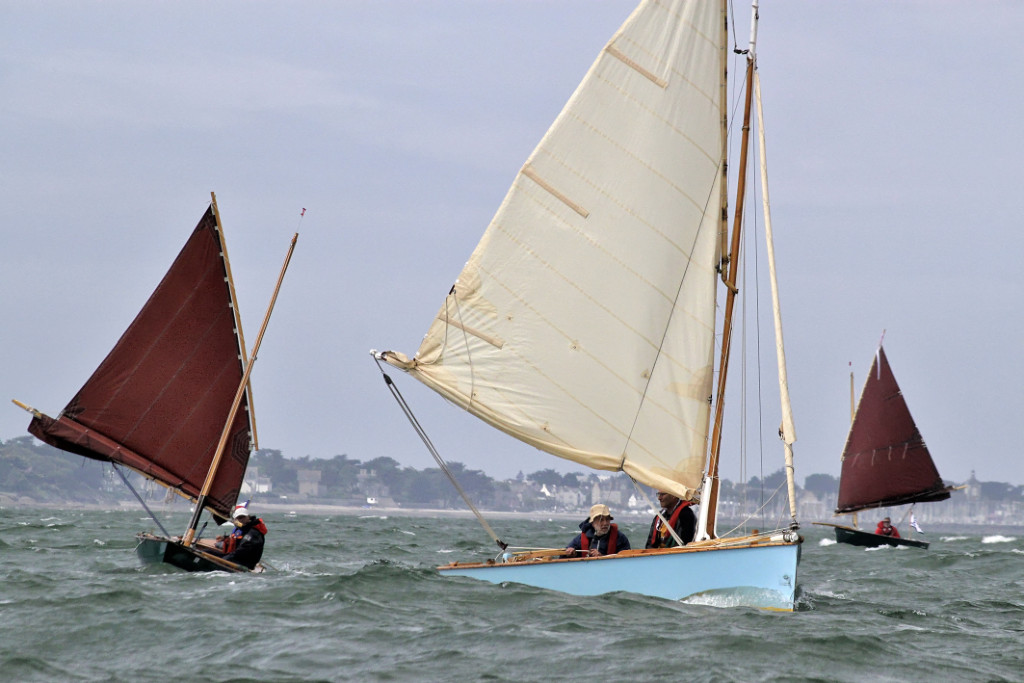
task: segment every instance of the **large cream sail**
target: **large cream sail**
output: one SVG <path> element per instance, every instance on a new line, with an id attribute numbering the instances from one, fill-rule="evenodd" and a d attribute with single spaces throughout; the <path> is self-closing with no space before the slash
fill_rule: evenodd
<path id="1" fill-rule="evenodd" d="M 717 265 L 723 210 L 725 3 L 675 0 L 643 2 L 603 50 L 574 94 L 526 163 L 446 299 L 413 360 L 392 351 L 381 356 L 483 420 L 533 446 L 593 468 L 624 471 L 642 483 L 692 499 L 705 465 L 713 370 Z"/>

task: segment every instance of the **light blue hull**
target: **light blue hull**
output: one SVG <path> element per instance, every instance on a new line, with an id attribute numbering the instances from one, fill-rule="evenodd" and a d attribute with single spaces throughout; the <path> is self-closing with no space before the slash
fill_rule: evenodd
<path id="1" fill-rule="evenodd" d="M 709 549 L 657 554 L 642 554 L 599 558 L 514 562 L 489 565 L 452 565 L 438 568 L 445 575 L 465 576 L 495 583 L 513 582 L 578 595 L 594 595 L 622 591 L 675 600 L 690 599 L 697 602 L 719 606 L 742 606 L 791 611 L 795 604 L 800 542 L 792 543 Z"/>

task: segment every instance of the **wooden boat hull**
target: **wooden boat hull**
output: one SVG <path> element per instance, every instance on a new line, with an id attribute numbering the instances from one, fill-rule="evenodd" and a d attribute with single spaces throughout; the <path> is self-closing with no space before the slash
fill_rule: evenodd
<path id="1" fill-rule="evenodd" d="M 201 550 L 183 545 L 178 541 L 145 533 L 136 535 L 139 542 L 136 548 L 136 553 L 143 564 L 151 564 L 164 563 L 189 572 L 201 572 L 218 571 L 248 573 L 252 571 L 246 567 L 226 560 Z"/>
<path id="2" fill-rule="evenodd" d="M 826 526 L 833 526 L 835 530 L 835 537 L 837 542 L 856 546 L 872 548 L 884 546 L 906 546 L 926 549 L 930 546 L 928 542 L 904 538 L 895 538 L 849 527 L 830 524 Z"/>
<path id="3" fill-rule="evenodd" d="M 673 600 L 687 599 L 717 606 L 746 606 L 792 612 L 796 601 L 797 571 L 802 539 L 784 540 L 779 536 L 740 545 L 706 544 L 666 550 L 636 550 L 605 557 L 570 559 L 537 558 L 533 560 L 475 564 L 453 564 L 437 568 L 443 575 L 465 576 L 495 583 L 513 582 L 576 595 L 594 595 L 622 591 Z"/>

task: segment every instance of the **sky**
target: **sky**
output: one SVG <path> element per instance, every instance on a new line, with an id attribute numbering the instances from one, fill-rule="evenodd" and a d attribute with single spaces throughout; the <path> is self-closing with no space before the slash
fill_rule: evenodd
<path id="1" fill-rule="evenodd" d="M 395 349 L 411 355 L 522 164 L 634 3 L 626 0 L 376 0 L 372 2 L 0 2 L 0 393 L 55 416 L 95 369 L 149 296 L 216 192 L 248 340 L 254 340 L 293 232 L 299 240 L 252 376 L 260 447 L 279 449 L 288 457 L 392 458 L 417 470 L 435 465 L 389 394 L 369 349 Z M 1024 28 L 1024 4 L 1016 2 L 761 0 L 758 52 L 766 120 L 773 221 L 796 431 L 797 481 L 814 472 L 837 475 L 850 418 L 850 372 L 858 394 L 884 329 L 887 357 L 942 476 L 958 484 L 970 478 L 1024 485 L 1024 463 L 1017 435 L 1023 413 L 1022 307 L 1024 96 L 1018 42 Z M 445 459 L 502 478 L 550 467 L 565 473 L 582 469 L 498 434 L 394 370 L 399 387 Z M 770 312 L 762 308 L 760 391 L 745 404 L 767 406 L 760 433 L 725 438 L 725 478 L 773 473 L 780 461 Z M 0 410 L 0 440 L 24 435 L 30 416 L 8 402 Z M 747 47 L 749 9 L 740 9 L 736 32 L 740 47 Z M 745 466 L 728 460 L 744 449 Z"/>

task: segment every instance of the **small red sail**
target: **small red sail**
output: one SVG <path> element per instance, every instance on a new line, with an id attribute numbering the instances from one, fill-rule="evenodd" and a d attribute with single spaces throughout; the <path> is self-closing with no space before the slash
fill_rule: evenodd
<path id="1" fill-rule="evenodd" d="M 240 338 L 221 234 L 212 204 L 150 298 L 103 362 L 56 419 L 43 415 L 32 420 L 28 432 L 55 447 L 90 458 L 120 463 L 194 499 L 199 496 L 244 372 Z M 227 518 L 237 499 L 251 450 L 252 438 L 248 393 L 231 427 L 225 453 L 206 501 L 208 509 Z"/>
<path id="2" fill-rule="evenodd" d="M 836 513 L 847 513 L 865 509 L 943 500 L 950 497 L 950 488 L 945 486 L 912 417 L 889 365 L 883 349 L 879 347 L 860 398 L 853 423 L 844 449 Z"/>

